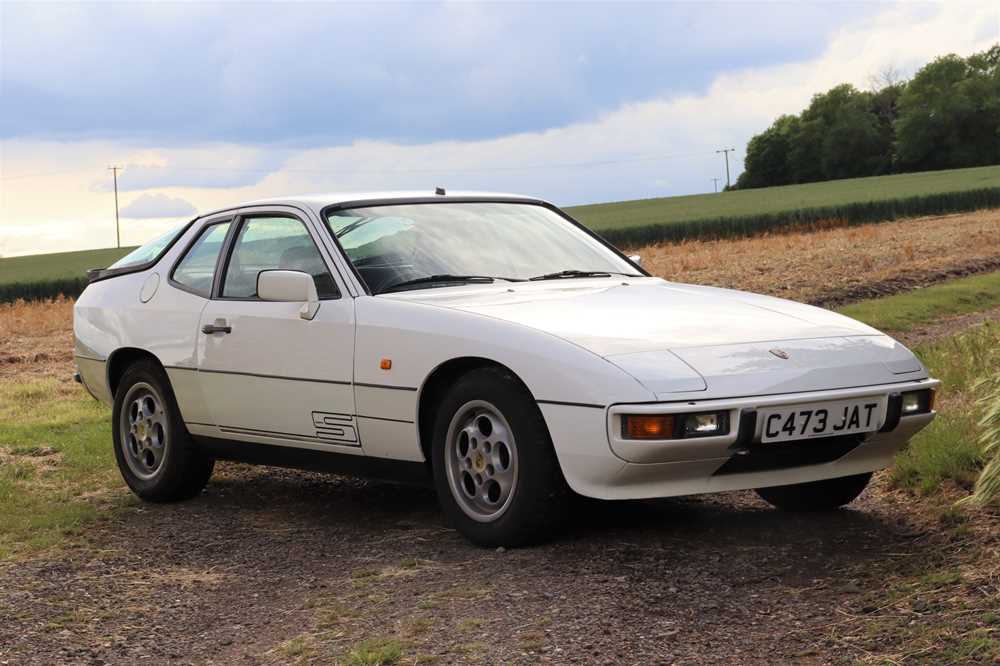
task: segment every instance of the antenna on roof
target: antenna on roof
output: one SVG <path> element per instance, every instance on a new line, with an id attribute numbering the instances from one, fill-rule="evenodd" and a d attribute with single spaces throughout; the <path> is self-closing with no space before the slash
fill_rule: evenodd
<path id="1" fill-rule="evenodd" d="M 442 196 L 446 195 L 446 191 L 445 188 L 441 187 L 436 187 L 435 190 L 435 194 L 438 195 Z"/>

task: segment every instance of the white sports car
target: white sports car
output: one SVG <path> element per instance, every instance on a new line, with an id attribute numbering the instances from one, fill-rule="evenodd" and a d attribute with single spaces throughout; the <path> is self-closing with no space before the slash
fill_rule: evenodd
<path id="1" fill-rule="evenodd" d="M 476 544 L 515 545 L 545 536 L 574 493 L 603 500 L 649 498 L 754 488 L 767 502 L 787 510 L 819 510 L 842 506 L 860 495 L 875 470 L 891 465 L 894 453 L 931 420 L 937 383 L 906 347 L 862 323 L 815 307 L 739 291 L 671 283 L 651 275 L 551 204 L 526 196 L 434 193 L 331 195 L 258 201 L 205 215 L 133 252 L 107 269 L 96 270 L 75 308 L 75 352 L 79 379 L 93 396 L 113 405 L 114 450 L 124 480 L 143 500 L 166 501 L 192 497 L 207 484 L 217 458 L 433 482 L 447 517 Z"/>

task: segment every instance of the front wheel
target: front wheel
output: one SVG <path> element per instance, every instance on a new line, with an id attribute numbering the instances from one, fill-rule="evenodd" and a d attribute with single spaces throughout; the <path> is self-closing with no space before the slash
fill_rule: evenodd
<path id="1" fill-rule="evenodd" d="M 780 509 L 791 511 L 823 511 L 832 510 L 848 504 L 857 498 L 867 486 L 873 476 L 868 473 L 812 482 L 757 489 L 758 495 L 768 503 Z"/>
<path id="2" fill-rule="evenodd" d="M 510 373 L 498 368 L 485 368 L 472 371 L 461 377 L 446 394 L 435 421 L 432 451 L 432 465 L 437 493 L 444 512 L 461 533 L 474 543 L 486 546 L 516 546 L 536 541 L 549 534 L 563 516 L 569 494 L 540 411 L 521 383 Z"/>
<path id="3" fill-rule="evenodd" d="M 121 474 L 132 491 L 146 501 L 160 502 L 187 499 L 196 495 L 203 489 L 212 474 L 214 461 L 195 446 L 185 428 L 165 371 L 153 361 L 137 361 L 126 370 L 116 391 L 113 414 L 114 451 Z"/>

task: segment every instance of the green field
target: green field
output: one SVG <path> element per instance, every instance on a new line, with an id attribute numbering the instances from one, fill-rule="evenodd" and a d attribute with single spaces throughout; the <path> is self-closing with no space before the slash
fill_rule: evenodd
<path id="1" fill-rule="evenodd" d="M 87 269 L 106 267 L 135 248 L 127 247 L 125 248 L 111 248 L 13 257 L 0 259 L 0 285 L 18 282 L 29 282 L 85 276 Z"/>
<path id="2" fill-rule="evenodd" d="M 77 296 L 87 284 L 86 271 L 92 268 L 104 268 L 131 251 L 134 247 L 128 247 L 33 255 L 0 259 L 0 303 L 13 301 L 19 298 L 34 300 L 55 297 L 59 295 Z"/>
<path id="3" fill-rule="evenodd" d="M 706 194 L 647 199 L 572 207 L 567 209 L 573 216 L 593 229 L 601 231 L 657 224 L 781 213 L 803 209 L 841 206 L 856 203 L 888 200 L 982 189 L 1000 188 L 1000 166 L 984 167 L 871 177 Z"/>

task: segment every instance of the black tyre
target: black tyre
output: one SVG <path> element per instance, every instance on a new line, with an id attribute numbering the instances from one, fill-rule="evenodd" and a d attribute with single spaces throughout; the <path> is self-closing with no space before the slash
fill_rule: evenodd
<path id="1" fill-rule="evenodd" d="M 823 511 L 832 510 L 848 504 L 860 496 L 872 478 L 872 473 L 856 475 L 812 482 L 791 485 L 757 489 L 758 495 L 768 503 L 780 509 L 791 511 Z"/>
<path id="2" fill-rule="evenodd" d="M 440 405 L 433 432 L 432 465 L 437 495 L 447 518 L 472 542 L 485 546 L 516 546 L 538 541 L 550 535 L 564 516 L 570 493 L 561 472 L 541 412 L 522 384 L 510 373 L 498 368 L 484 368 L 471 371 L 459 379 L 446 394 Z"/>
<path id="3" fill-rule="evenodd" d="M 114 450 L 119 469 L 126 483 L 135 494 L 146 501 L 163 502 L 187 499 L 197 495 L 205 486 L 212 474 L 214 461 L 197 448 L 190 438 L 182 420 L 166 373 L 157 363 L 150 361 L 137 361 L 126 370 L 116 390 L 113 413 Z"/>

